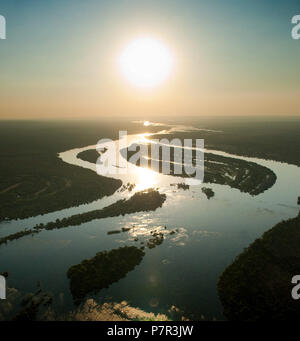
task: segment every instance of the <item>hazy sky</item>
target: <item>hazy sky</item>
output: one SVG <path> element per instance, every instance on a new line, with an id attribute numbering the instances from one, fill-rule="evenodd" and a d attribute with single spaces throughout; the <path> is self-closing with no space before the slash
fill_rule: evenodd
<path id="1" fill-rule="evenodd" d="M 257 0 L 212 0 L 208 1 L 194 0 L 53 0 L 49 1 L 35 0 L 0 0 L 0 13 L 7 18 L 7 40 L 0 40 L 0 118 L 13 118 L 103 117 L 113 115 L 154 115 L 300 115 L 300 40 L 291 39 L 291 18 L 300 12 L 300 0 L 271 1 Z M 171 77 L 157 88 L 144 90 L 130 86 L 121 75 L 116 61 L 125 45 L 140 35 L 155 37 L 164 42 L 173 54 L 175 62 Z"/>

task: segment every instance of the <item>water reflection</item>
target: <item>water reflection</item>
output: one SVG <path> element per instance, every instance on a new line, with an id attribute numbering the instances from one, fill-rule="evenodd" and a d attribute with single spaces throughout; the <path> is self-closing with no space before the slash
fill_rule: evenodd
<path id="1" fill-rule="evenodd" d="M 139 191 L 154 187 L 157 183 L 157 173 L 149 169 L 145 168 L 139 168 L 137 171 L 138 175 L 137 179 L 136 190 Z"/>
<path id="2" fill-rule="evenodd" d="M 109 250 L 125 245 L 133 245 L 139 248 L 143 247 L 147 255 L 139 266 L 121 281 L 101 291 L 101 295 L 106 295 L 118 300 L 128 299 L 138 306 L 146 306 L 154 297 L 161 304 L 175 304 L 183 307 L 188 311 L 221 317 L 221 309 L 216 290 L 218 276 L 237 255 L 256 238 L 280 220 L 289 218 L 297 214 L 298 210 L 295 199 L 299 194 L 299 186 L 295 185 L 300 174 L 298 167 L 277 162 L 236 156 L 218 151 L 206 151 L 219 155 L 238 158 L 243 160 L 256 162 L 273 170 L 277 176 L 277 181 L 273 187 L 255 198 L 226 186 L 209 184 L 216 194 L 211 200 L 207 200 L 201 189 L 196 187 L 186 191 L 175 190 L 170 184 L 182 182 L 182 178 L 177 178 L 157 173 L 151 170 L 128 164 L 130 171 L 126 175 L 114 175 L 125 183 L 137 184 L 133 191 L 116 192 L 113 196 L 85 205 L 21 221 L 15 221 L 1 225 L 2 236 L 38 224 L 104 207 L 135 192 L 152 187 L 159 187 L 159 191 L 167 193 L 168 197 L 165 205 L 154 213 L 140 213 L 90 222 L 74 228 L 42 232 L 38 237 L 27 237 L 0 249 L 1 262 L 9 271 L 9 280 L 11 285 L 21 287 L 22 291 L 34 290 L 30 288 L 39 280 L 48 285 L 58 295 L 65 294 L 64 309 L 72 307 L 72 300 L 69 290 L 69 282 L 64 273 L 69 267 L 93 256 L 101 250 Z M 78 152 L 96 147 L 90 146 L 61 153 L 60 157 L 66 162 L 95 171 L 95 165 L 76 158 Z M 146 246 L 150 239 L 155 238 L 154 233 L 159 237 L 163 234 L 165 241 L 152 251 Z M 151 134 L 128 136 L 128 145 L 135 142 L 149 142 L 146 137 Z M 108 235 L 107 230 L 121 230 L 119 234 Z M 32 272 L 32 264 L 36 258 L 40 260 Z M 53 273 L 48 271 L 50 265 L 55 271 L 55 282 L 53 278 Z M 156 283 L 159 284 L 157 292 L 151 286 Z M 70 241 L 63 247 L 59 240 Z M 16 254 L 23 255 L 17 259 Z"/>

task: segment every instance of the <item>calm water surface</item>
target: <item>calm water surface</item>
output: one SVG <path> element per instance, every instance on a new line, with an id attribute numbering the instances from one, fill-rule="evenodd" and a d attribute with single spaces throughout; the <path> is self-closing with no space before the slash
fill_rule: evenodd
<path id="1" fill-rule="evenodd" d="M 234 157 L 258 163 L 273 170 L 277 176 L 276 184 L 264 193 L 254 197 L 229 187 L 215 184 L 205 184 L 214 190 L 215 196 L 208 200 L 201 190 L 201 186 L 191 186 L 187 192 L 169 184 L 183 182 L 183 179 L 163 175 L 128 164 L 130 175 L 114 175 L 126 182 L 136 183 L 136 187 L 133 192 L 124 191 L 91 203 L 32 218 L 4 223 L 0 224 L 0 237 L 37 224 L 104 207 L 122 198 L 131 196 L 136 191 L 151 187 L 159 188 L 160 192 L 166 193 L 167 199 L 163 206 L 154 212 L 149 212 L 96 220 L 81 225 L 58 230 L 44 231 L 34 236 L 28 236 L 0 247 L 0 268 L 9 271 L 8 286 L 17 288 L 22 292 L 36 291 L 37 281 L 42 282 L 42 288 L 51 291 L 55 297 L 53 306 L 59 313 L 74 308 L 66 274 L 69 267 L 95 255 L 99 251 L 112 249 L 125 245 L 141 246 L 141 243 L 149 238 L 151 230 L 156 229 L 161 231 L 178 229 L 177 233 L 167 236 L 162 244 L 153 249 L 145 249 L 146 254 L 141 264 L 119 281 L 108 288 L 100 291 L 96 298 L 99 303 L 108 300 L 118 301 L 127 300 L 132 305 L 150 311 L 165 313 L 173 304 L 183 310 L 187 316 L 223 319 L 222 308 L 217 295 L 217 281 L 220 274 L 240 252 L 264 232 L 281 220 L 296 216 L 299 209 L 296 202 L 300 192 L 299 184 L 300 168 L 289 164 L 234 155 Z M 76 158 L 78 152 L 96 147 L 90 146 L 65 152 L 59 155 L 65 162 L 95 170 L 95 165 Z M 123 227 L 134 227 L 129 232 L 107 235 L 108 231 L 119 229 Z M 128 144 L 146 137 L 132 134 L 128 139 Z M 209 150 L 212 153 L 225 156 L 233 156 L 227 153 Z"/>

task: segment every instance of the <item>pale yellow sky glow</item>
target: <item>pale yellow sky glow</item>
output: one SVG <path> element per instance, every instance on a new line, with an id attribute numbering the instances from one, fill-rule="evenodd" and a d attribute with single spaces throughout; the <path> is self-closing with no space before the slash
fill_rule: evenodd
<path id="1" fill-rule="evenodd" d="M 11 25 L 6 41 L 0 41 L 0 118 L 5 119 L 93 118 L 109 116 L 144 116 L 259 115 L 300 115 L 300 43 L 291 39 L 289 28 L 290 22 L 278 12 L 279 17 L 274 16 L 266 22 L 265 16 L 239 16 L 236 10 L 231 11 L 228 5 L 207 3 L 200 6 L 198 1 L 192 1 L 190 6 L 161 2 L 143 4 L 133 0 L 127 3 L 107 2 L 107 7 L 101 2 L 90 5 L 83 3 L 70 9 L 58 1 L 50 14 L 46 5 L 40 5 L 43 9 L 21 8 L 28 14 L 18 13 L 18 8 L 13 6 L 9 16 L 19 15 L 15 20 L 19 25 Z M 215 19 L 216 8 L 222 13 L 216 24 Z"/>

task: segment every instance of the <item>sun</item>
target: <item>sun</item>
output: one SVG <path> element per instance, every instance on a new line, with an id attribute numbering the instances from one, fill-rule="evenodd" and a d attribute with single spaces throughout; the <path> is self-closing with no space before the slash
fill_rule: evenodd
<path id="1" fill-rule="evenodd" d="M 141 37 L 130 42 L 123 50 L 119 59 L 119 64 L 121 72 L 126 79 L 133 85 L 137 87 L 148 88 L 152 88 L 158 86 L 168 78 L 172 70 L 174 62 L 172 54 L 165 44 L 160 41 L 160 40 L 149 37 Z"/>

